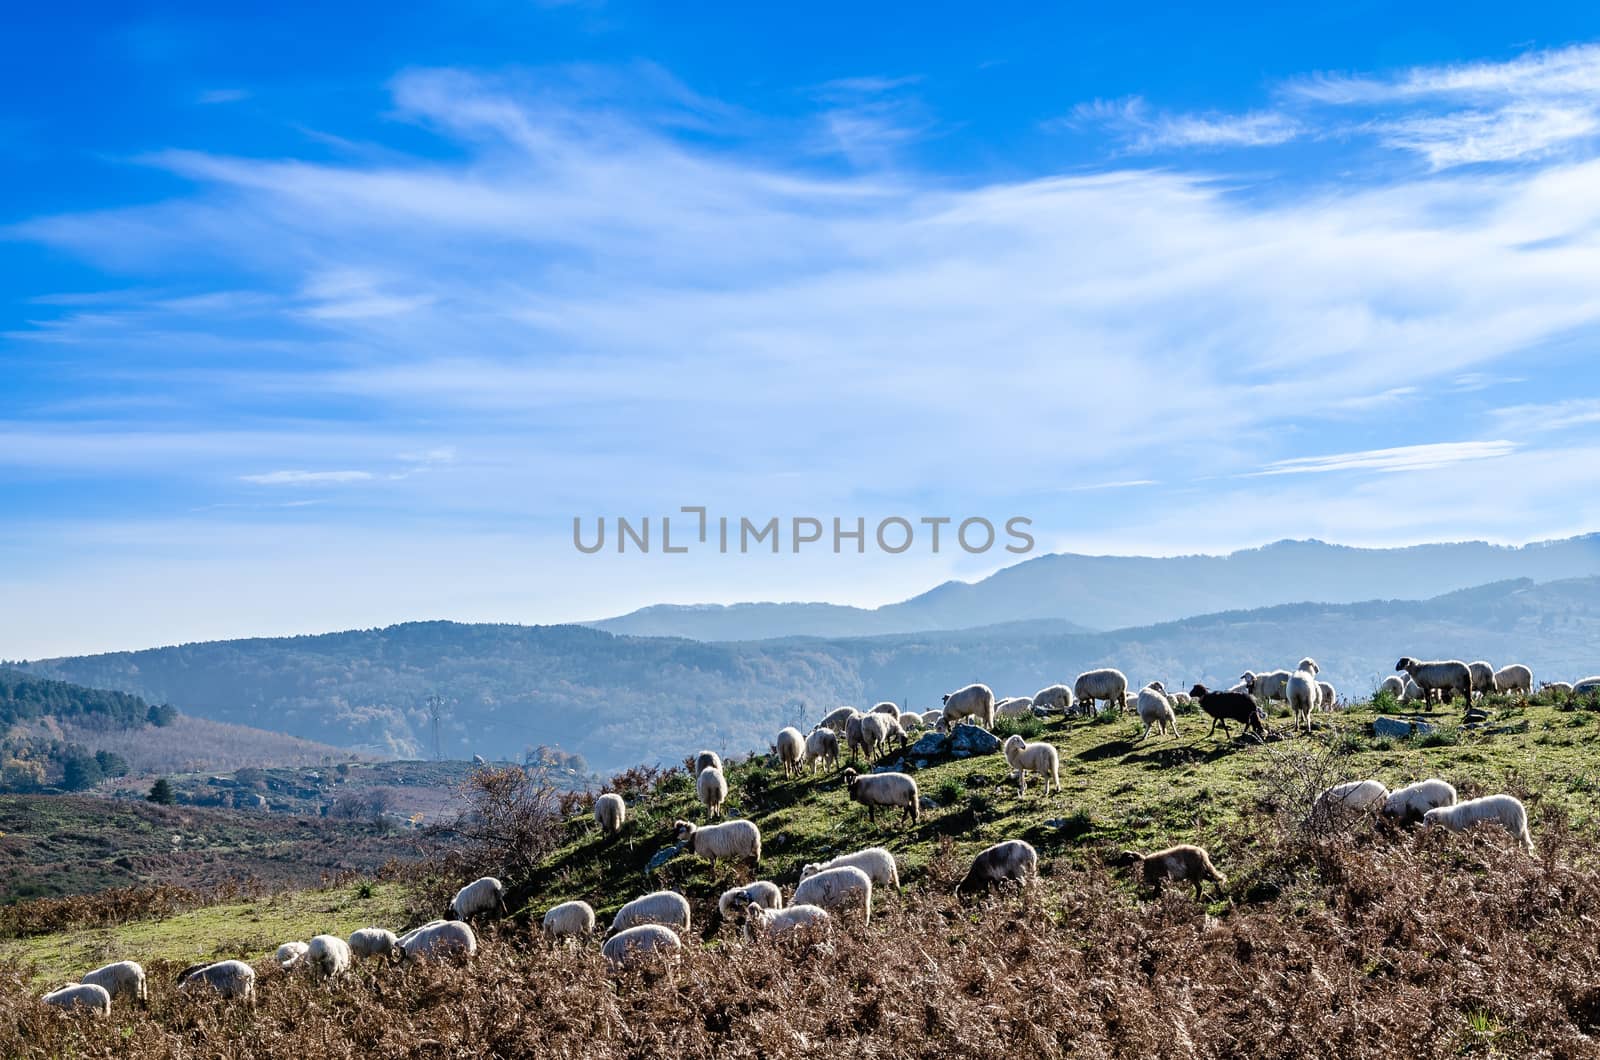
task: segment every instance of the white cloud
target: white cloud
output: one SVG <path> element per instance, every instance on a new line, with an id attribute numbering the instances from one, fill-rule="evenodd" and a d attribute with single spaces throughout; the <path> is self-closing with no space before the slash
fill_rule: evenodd
<path id="1" fill-rule="evenodd" d="M 316 485 L 339 484 L 372 480 L 373 476 L 370 472 L 358 470 L 316 471 L 296 470 L 278 470 L 272 472 L 239 476 L 242 481 L 263 485 Z"/>
<path id="2" fill-rule="evenodd" d="M 1435 469 L 1457 463 L 1494 459 L 1511 454 L 1518 448 L 1517 443 L 1504 440 L 1446 443 L 1435 443 L 1308 457 L 1293 458 L 1277 461 L 1252 474 L 1259 476 L 1321 473 L 1359 470 L 1386 472 L 1404 472 Z"/>
<path id="3" fill-rule="evenodd" d="M 1285 143 L 1301 135 L 1303 130 L 1299 121 L 1282 112 L 1259 111 L 1240 114 L 1208 113 L 1169 113 L 1154 111 L 1140 96 L 1114 101 L 1098 100 L 1077 106 L 1071 115 L 1074 124 L 1103 126 L 1118 136 L 1128 151 L 1138 153 L 1170 148 L 1228 148 L 1268 146 Z"/>

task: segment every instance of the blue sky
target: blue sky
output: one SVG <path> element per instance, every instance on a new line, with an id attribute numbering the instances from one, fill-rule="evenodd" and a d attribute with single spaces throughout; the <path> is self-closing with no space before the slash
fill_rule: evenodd
<path id="1" fill-rule="evenodd" d="M 1600 399 L 1600 42 L 1581 5 L 1331 5 L 1327 12 L 1151 9 L 1137 16 L 1036 5 L 814 5 L 793 9 L 458 2 L 446 5 L 81 5 L 14 15 L 0 46 L 0 351 L 7 384 L 0 392 L 0 658 L 434 619 L 544 622 L 599 617 L 650 603 L 816 598 L 871 606 L 1002 565 L 999 554 L 580 556 L 571 545 L 572 517 L 658 515 L 695 503 L 735 517 L 1030 516 L 1040 550 L 1180 554 L 1310 536 L 1359 545 L 1474 538 L 1515 543 L 1596 529 Z"/>

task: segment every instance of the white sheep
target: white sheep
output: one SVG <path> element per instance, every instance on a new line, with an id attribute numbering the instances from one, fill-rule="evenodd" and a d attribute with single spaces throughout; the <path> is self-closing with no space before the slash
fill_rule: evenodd
<path id="1" fill-rule="evenodd" d="M 1530 855 L 1535 851 L 1529 830 L 1526 811 L 1522 802 L 1510 794 L 1497 794 L 1430 809 L 1423 814 L 1424 827 L 1442 826 L 1458 833 L 1478 823 L 1495 822 L 1500 824 L 1518 840 Z"/>
<path id="2" fill-rule="evenodd" d="M 187 994 L 210 993 L 225 999 L 240 999 L 254 1007 L 256 971 L 248 964 L 239 960 L 225 960 L 200 967 L 184 977 L 179 985 L 179 992 Z"/>
<path id="3" fill-rule="evenodd" d="M 308 943 L 301 941 L 292 941 L 281 944 L 276 950 L 274 956 L 275 961 L 281 969 L 288 970 L 298 965 L 309 949 Z"/>
<path id="4" fill-rule="evenodd" d="M 804 759 L 806 739 L 797 728 L 786 726 L 779 731 L 776 738 L 776 751 L 787 777 L 792 777 L 797 773 Z"/>
<path id="5" fill-rule="evenodd" d="M 859 910 L 864 925 L 870 924 L 873 884 L 865 872 L 853 866 L 842 866 L 819 872 L 800 881 L 792 895 L 790 905 L 814 905 L 833 912 Z"/>
<path id="6" fill-rule="evenodd" d="M 1406 672 L 1422 692 L 1424 701 L 1431 704 L 1434 692 L 1439 692 L 1441 705 L 1448 699 L 1451 693 L 1459 692 L 1465 700 L 1470 702 L 1472 686 L 1472 675 L 1466 663 L 1456 660 L 1422 662 L 1410 657 L 1401 657 L 1394 668 L 1398 672 Z"/>
<path id="7" fill-rule="evenodd" d="M 1029 772 L 1040 773 L 1045 779 L 1046 785 L 1044 795 L 1049 796 L 1052 782 L 1059 794 L 1061 790 L 1059 775 L 1059 755 L 1057 749 L 1048 742 L 1027 743 L 1021 735 L 1013 734 L 1004 741 L 1002 748 L 1005 758 L 1012 768 L 1019 782 L 1019 797 L 1025 795 L 1026 777 Z"/>
<path id="8" fill-rule="evenodd" d="M 694 773 L 697 776 L 707 768 L 714 768 L 721 771 L 723 767 L 722 761 L 717 752 L 709 750 L 702 750 L 695 756 Z"/>
<path id="9" fill-rule="evenodd" d="M 609 929 L 612 935 L 640 925 L 653 924 L 665 926 L 685 934 L 690 931 L 690 907 L 686 898 L 677 892 L 663 890 L 650 893 L 634 899 L 622 906 L 615 915 Z"/>
<path id="10" fill-rule="evenodd" d="M 846 727 L 850 718 L 858 716 L 862 713 L 852 706 L 841 706 L 832 711 L 821 720 L 818 727 L 832 730 L 837 735 L 842 736 L 846 734 Z"/>
<path id="11" fill-rule="evenodd" d="M 1025 883 L 1037 877 L 1038 857 L 1035 847 L 1023 840 L 1006 840 L 988 847 L 976 856 L 967 874 L 957 886 L 957 895 L 978 893 L 1004 881 L 1019 881 Z"/>
<path id="12" fill-rule="evenodd" d="M 1385 801 L 1381 812 L 1384 816 L 1396 818 L 1406 822 L 1420 821 L 1427 811 L 1438 807 L 1455 805 L 1457 798 L 1456 788 L 1440 778 L 1431 778 L 1412 783 L 1390 793 Z"/>
<path id="13" fill-rule="evenodd" d="M 923 725 L 926 727 L 937 729 L 942 725 L 944 717 L 944 712 L 942 708 L 938 708 L 924 712 L 921 716 Z"/>
<path id="14" fill-rule="evenodd" d="M 1554 694 L 1563 694 L 1570 695 L 1574 691 L 1574 687 L 1571 683 L 1558 681 L 1554 682 L 1542 682 L 1540 687 L 1542 691 Z"/>
<path id="15" fill-rule="evenodd" d="M 1021 697 L 1009 697 L 996 704 L 995 713 L 996 718 L 1010 718 L 1029 717 L 1033 716 L 1033 702 L 1031 697 L 1025 696 Z"/>
<path id="16" fill-rule="evenodd" d="M 129 960 L 104 965 L 82 976 L 79 981 L 84 984 L 100 986 L 106 990 L 113 1001 L 122 996 L 141 1005 L 148 1004 L 148 989 L 145 971 L 139 963 Z"/>
<path id="17" fill-rule="evenodd" d="M 1326 820 L 1335 816 L 1369 811 L 1383 802 L 1389 795 L 1388 789 L 1381 781 L 1369 779 L 1339 783 L 1319 793 L 1313 804 L 1312 814 L 1315 819 Z"/>
<path id="18" fill-rule="evenodd" d="M 544 937 L 551 941 L 588 937 L 594 933 L 597 921 L 595 911 L 586 901 L 573 900 L 558 904 L 547 911 L 541 922 L 541 931 Z"/>
<path id="19" fill-rule="evenodd" d="M 865 757 L 872 758 L 886 752 L 891 739 L 898 740 L 902 749 L 906 746 L 909 738 L 897 719 L 893 719 L 884 714 L 867 714 L 850 720 L 848 734 L 851 755 L 854 756 L 858 748 Z"/>
<path id="20" fill-rule="evenodd" d="M 1579 680 L 1572 685 L 1571 692 L 1572 696 L 1588 696 L 1600 691 L 1600 676 L 1591 676 Z"/>
<path id="21" fill-rule="evenodd" d="M 1126 710 L 1128 685 L 1127 677 L 1119 670 L 1112 668 L 1104 668 L 1084 672 L 1077 677 L 1073 687 L 1073 697 L 1086 714 L 1096 713 L 1099 700 L 1106 700 L 1108 709 L 1113 706 L 1119 710 Z"/>
<path id="22" fill-rule="evenodd" d="M 335 977 L 347 973 L 351 967 L 352 959 L 351 949 L 344 939 L 326 934 L 320 934 L 311 938 L 305 960 L 308 966 L 328 977 Z"/>
<path id="23" fill-rule="evenodd" d="M 439 925 L 452 922 L 444 919 L 435 919 L 413 928 L 401 934 L 398 940 L 398 945 L 402 946 L 408 941 L 422 932 L 435 927 Z"/>
<path id="24" fill-rule="evenodd" d="M 399 940 L 395 933 L 386 929 L 377 927 L 366 927 L 355 931 L 349 936 L 348 945 L 352 958 L 360 959 L 397 956 Z"/>
<path id="25" fill-rule="evenodd" d="M 1261 701 L 1287 700 L 1287 685 L 1292 674 L 1286 670 L 1277 670 L 1259 674 L 1246 670 L 1240 678 L 1245 690 Z"/>
<path id="26" fill-rule="evenodd" d="M 867 806 L 870 821 L 874 824 L 876 809 L 880 807 L 901 808 L 904 816 L 914 823 L 920 822 L 920 797 L 915 780 L 904 773 L 890 772 L 861 775 L 851 768 L 845 768 L 843 776 L 850 799 Z"/>
<path id="27" fill-rule="evenodd" d="M 1192 706 L 1194 702 L 1193 698 L 1189 693 L 1178 691 L 1177 692 L 1165 693 L 1175 708 L 1179 706 Z"/>
<path id="28" fill-rule="evenodd" d="M 714 825 L 698 826 L 683 820 L 676 820 L 673 829 L 676 839 L 687 847 L 690 852 L 709 860 L 711 873 L 715 873 L 718 858 L 749 860 L 757 866 L 761 860 L 761 838 L 758 826 L 750 820 L 736 820 Z"/>
<path id="29" fill-rule="evenodd" d="M 626 819 L 626 804 L 620 794 L 613 792 L 603 794 L 596 799 L 593 810 L 594 818 L 603 834 L 610 835 L 620 832 Z"/>
<path id="30" fill-rule="evenodd" d="M 109 1015 L 111 1010 L 111 995 L 105 987 L 96 984 L 72 983 L 44 995 L 42 999 L 44 1004 L 70 1011 L 84 1011 L 96 1015 Z"/>
<path id="31" fill-rule="evenodd" d="M 1135 704 L 1139 720 L 1145 726 L 1141 739 L 1148 738 L 1153 728 L 1159 733 L 1169 728 L 1174 737 L 1179 736 L 1175 712 L 1161 685 L 1157 681 L 1139 691 Z"/>
<path id="32" fill-rule="evenodd" d="M 1404 680 L 1404 688 L 1402 698 L 1402 703 L 1409 703 L 1421 700 L 1426 701 L 1427 695 L 1421 687 L 1408 675 Z"/>
<path id="33" fill-rule="evenodd" d="M 941 731 L 947 731 L 963 718 L 974 718 L 986 729 L 993 727 L 996 701 L 992 690 L 984 684 L 973 684 L 942 696 L 944 710 L 940 725 Z"/>
<path id="34" fill-rule="evenodd" d="M 721 769 L 716 767 L 708 767 L 697 774 L 696 791 L 699 801 L 707 807 L 708 815 L 714 817 L 722 815 L 723 807 L 729 792 L 727 781 Z"/>
<path id="35" fill-rule="evenodd" d="M 504 899 L 505 885 L 495 877 L 482 877 L 462 887 L 449 905 L 448 914 L 449 919 L 465 920 L 498 910 L 503 915 L 506 911 Z"/>
<path id="36" fill-rule="evenodd" d="M 773 910 L 754 905 L 743 907 L 745 940 L 752 940 L 759 936 L 771 937 L 802 931 L 826 934 L 831 931 L 832 919 L 826 910 L 816 905 L 800 904 L 777 910 Z"/>
<path id="37" fill-rule="evenodd" d="M 1072 689 L 1063 684 L 1055 684 L 1039 690 L 1033 697 L 1033 706 L 1037 709 L 1052 713 L 1067 714 L 1073 709 L 1075 702 Z"/>
<path id="38" fill-rule="evenodd" d="M 472 957 L 478 950 L 476 935 L 467 923 L 460 921 L 447 921 L 442 923 L 428 925 L 410 932 L 397 943 L 396 949 L 401 959 L 408 963 L 415 961 L 432 962 L 459 956 Z"/>
<path id="39" fill-rule="evenodd" d="M 819 727 L 806 737 L 805 756 L 813 775 L 819 762 L 830 769 L 836 766 L 839 756 L 838 735 L 830 729 Z"/>
<path id="40" fill-rule="evenodd" d="M 865 872 L 876 887 L 892 887 L 898 890 L 900 886 L 897 863 L 892 853 L 884 847 L 875 846 L 840 855 L 822 863 L 808 863 L 802 866 L 800 877 L 803 880 L 820 872 L 839 867 L 855 867 Z"/>
<path id="41" fill-rule="evenodd" d="M 1472 692 L 1479 695 L 1496 690 L 1494 679 L 1495 669 L 1489 662 L 1479 660 L 1468 663 Z"/>
<path id="42" fill-rule="evenodd" d="M 1286 687 L 1286 696 L 1294 713 L 1295 725 L 1297 730 L 1303 718 L 1307 733 L 1312 729 L 1312 713 L 1318 704 L 1319 694 L 1315 677 L 1315 670 L 1297 669 L 1290 677 Z"/>
<path id="43" fill-rule="evenodd" d="M 720 916 L 725 919 L 731 918 L 747 905 L 755 905 L 770 909 L 779 909 L 783 907 L 782 893 L 778 885 L 770 881 L 761 880 L 739 887 L 731 888 L 723 892 L 718 901 L 718 911 Z"/>
<path id="44" fill-rule="evenodd" d="M 1394 699 L 1399 700 L 1404 696 L 1406 689 L 1406 683 L 1397 673 L 1384 678 L 1375 693 L 1375 697 L 1384 693 L 1391 695 Z"/>
<path id="45" fill-rule="evenodd" d="M 1326 712 L 1334 710 L 1337 704 L 1337 693 L 1334 685 L 1326 681 L 1318 681 L 1317 685 L 1318 693 L 1318 706 L 1321 710 Z"/>
<path id="46" fill-rule="evenodd" d="M 889 701 L 884 701 L 876 704 L 872 707 L 869 713 L 885 714 L 897 720 L 899 719 L 901 712 L 897 704 Z"/>
<path id="47" fill-rule="evenodd" d="M 606 940 L 602 947 L 602 956 L 615 969 L 636 968 L 656 964 L 676 957 L 681 950 L 682 944 L 679 935 L 669 927 L 657 924 L 641 924 L 626 929 Z"/>
<path id="48" fill-rule="evenodd" d="M 1494 689 L 1501 693 L 1520 692 L 1525 696 L 1532 694 L 1533 684 L 1532 670 L 1527 666 L 1520 664 L 1509 664 L 1496 671 L 1493 676 Z"/>

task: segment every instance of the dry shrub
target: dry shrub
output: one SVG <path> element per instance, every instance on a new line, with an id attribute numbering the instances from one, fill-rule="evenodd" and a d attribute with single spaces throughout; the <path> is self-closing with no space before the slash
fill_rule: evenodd
<path id="1" fill-rule="evenodd" d="M 19 937 L 46 934 L 59 931 L 115 925 L 132 920 L 160 918 L 230 897 L 219 890 L 208 896 L 191 889 L 165 884 L 109 889 L 95 894 L 30 900 L 0 908 L 0 937 Z M 237 885 L 230 889 L 237 894 Z"/>

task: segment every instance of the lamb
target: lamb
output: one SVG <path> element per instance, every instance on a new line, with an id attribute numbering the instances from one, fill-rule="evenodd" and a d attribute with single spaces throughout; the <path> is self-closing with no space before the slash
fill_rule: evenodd
<path id="1" fill-rule="evenodd" d="M 1459 832 L 1481 822 L 1498 822 L 1520 842 L 1529 854 L 1534 854 L 1534 847 L 1529 830 L 1525 806 L 1515 797 L 1508 794 L 1496 794 L 1427 810 L 1423 815 L 1424 827 L 1441 826 Z"/>
<path id="2" fill-rule="evenodd" d="M 1554 694 L 1561 694 L 1570 695 L 1573 691 L 1574 687 L 1570 682 L 1542 682 L 1540 687 L 1542 691 Z"/>
<path id="3" fill-rule="evenodd" d="M 1415 702 L 1419 700 L 1426 700 L 1427 696 L 1423 690 L 1414 680 L 1407 676 L 1404 682 L 1404 688 L 1402 698 L 1403 703 Z"/>
<path id="4" fill-rule="evenodd" d="M 1259 705 L 1250 694 L 1235 691 L 1219 692 L 1210 691 L 1202 684 L 1195 684 L 1190 691 L 1191 697 L 1197 701 L 1202 712 L 1214 719 L 1209 735 L 1213 735 L 1218 725 L 1222 726 L 1225 737 L 1232 738 L 1226 722 L 1235 720 L 1264 739 L 1266 734 Z"/>
<path id="5" fill-rule="evenodd" d="M 332 935 L 320 934 L 311 938 L 305 960 L 309 966 L 328 977 L 335 977 L 347 973 L 351 966 L 352 954 L 349 946 L 344 939 Z"/>
<path id="6" fill-rule="evenodd" d="M 1026 743 L 1021 735 L 1013 734 L 1004 741 L 1002 749 L 1006 759 L 1014 771 L 1019 781 L 1019 797 L 1025 795 L 1026 777 L 1029 772 L 1037 772 L 1044 776 L 1046 782 L 1045 795 L 1049 796 L 1052 780 L 1058 794 L 1061 790 L 1059 775 L 1059 755 L 1057 749 L 1047 742 Z"/>
<path id="7" fill-rule="evenodd" d="M 1039 690 L 1033 697 L 1033 705 L 1036 709 L 1054 713 L 1066 714 L 1071 711 L 1075 703 L 1073 691 L 1064 684 L 1055 684 Z"/>
<path id="8" fill-rule="evenodd" d="M 995 714 L 996 718 L 1028 717 L 1033 715 L 1033 703 L 1031 697 L 1011 697 L 1003 700 L 996 704 Z"/>
<path id="9" fill-rule="evenodd" d="M 239 999 L 254 1007 L 256 971 L 248 964 L 239 960 L 225 960 L 202 966 L 183 977 L 179 985 L 180 992 L 187 994 L 210 993 L 225 999 Z"/>
<path id="10" fill-rule="evenodd" d="M 707 768 L 714 768 L 721 771 L 724 765 L 717 752 L 709 750 L 702 750 L 695 756 L 694 773 L 697 776 Z"/>
<path id="11" fill-rule="evenodd" d="M 495 877 L 482 877 L 462 887 L 451 902 L 446 918 L 465 921 L 477 916 L 497 910 L 503 915 L 506 911 L 504 899 L 505 885 Z"/>
<path id="12" fill-rule="evenodd" d="M 44 1004 L 70 1011 L 85 1011 L 91 1014 L 109 1016 L 111 1009 L 111 995 L 105 987 L 96 984 L 72 983 L 44 995 L 42 999 Z"/>
<path id="13" fill-rule="evenodd" d="M 1318 696 L 1318 707 L 1325 712 L 1334 710 L 1337 703 L 1337 695 L 1335 687 L 1331 683 L 1320 680 L 1317 684 Z"/>
<path id="14" fill-rule="evenodd" d="M 1140 690 L 1135 705 L 1140 722 L 1145 726 L 1141 739 L 1147 739 L 1153 729 L 1162 733 L 1169 727 L 1174 738 L 1179 735 L 1176 723 L 1176 716 L 1172 705 L 1158 681 Z"/>
<path id="15" fill-rule="evenodd" d="M 875 814 L 878 807 L 899 807 L 912 823 L 920 822 L 920 805 L 918 788 L 914 779 L 904 773 L 894 772 L 878 773 L 862 776 L 851 768 L 845 768 L 843 775 L 850 799 L 867 807 L 870 821 L 875 824 Z"/>
<path id="16" fill-rule="evenodd" d="M 1375 696 L 1387 693 L 1395 699 L 1400 700 L 1405 693 L 1406 688 L 1405 681 L 1396 673 L 1384 678 L 1375 692 Z"/>
<path id="17" fill-rule="evenodd" d="M 594 909 L 586 901 L 574 900 L 558 904 L 547 911 L 541 922 L 541 931 L 544 937 L 551 941 L 588 937 L 594 933 L 597 921 Z"/>
<path id="18" fill-rule="evenodd" d="M 624 930 L 609 938 L 602 946 L 602 957 L 618 970 L 641 967 L 676 957 L 681 950 L 682 944 L 679 935 L 669 927 L 657 924 L 642 924 Z"/>
<path id="19" fill-rule="evenodd" d="M 778 732 L 776 740 L 776 751 L 787 777 L 792 777 L 797 774 L 805 755 L 805 738 L 795 727 L 787 726 Z"/>
<path id="20" fill-rule="evenodd" d="M 1073 686 L 1073 696 L 1086 715 L 1096 713 L 1099 700 L 1106 700 L 1108 708 L 1114 706 L 1120 710 L 1126 710 L 1128 684 L 1126 676 L 1119 670 L 1111 668 L 1104 668 L 1084 672 L 1078 676 Z"/>
<path id="21" fill-rule="evenodd" d="M 1297 669 L 1291 676 L 1286 687 L 1288 701 L 1294 713 L 1296 730 L 1303 719 L 1308 734 L 1312 728 L 1311 716 L 1318 703 L 1319 693 L 1315 676 L 1315 670 Z"/>
<path id="22" fill-rule="evenodd" d="M 707 808 L 708 816 L 715 817 L 723 815 L 723 807 L 729 792 L 727 781 L 721 769 L 714 766 L 700 771 L 697 776 L 696 787 L 697 797 Z"/>
<path id="23" fill-rule="evenodd" d="M 841 706 L 828 714 L 820 722 L 818 727 L 832 730 L 837 735 L 842 736 L 846 734 L 846 727 L 850 718 L 859 716 L 860 712 L 851 706 Z"/>
<path id="24" fill-rule="evenodd" d="M 814 775 L 818 761 L 822 762 L 825 768 L 834 768 L 837 764 L 839 753 L 838 735 L 831 730 L 819 727 L 806 737 L 805 752 L 805 759 Z"/>
<path id="25" fill-rule="evenodd" d="M 897 720 L 899 719 L 901 712 L 897 704 L 887 701 L 876 703 L 869 713 L 885 714 Z"/>
<path id="26" fill-rule="evenodd" d="M 603 835 L 613 835 L 620 832 L 626 819 L 626 806 L 621 794 L 613 792 L 603 794 L 596 799 L 593 810 L 594 818 Z"/>
<path id="27" fill-rule="evenodd" d="M 1496 671 L 1493 676 L 1494 691 L 1505 693 L 1519 692 L 1526 696 L 1532 694 L 1533 676 L 1530 668 L 1521 664 L 1510 664 Z"/>
<path id="28" fill-rule="evenodd" d="M 791 898 L 790 905 L 815 905 L 832 912 L 854 909 L 860 909 L 864 926 L 870 923 L 872 896 L 872 882 L 865 872 L 853 866 L 841 866 L 822 871 L 804 879 L 798 884 Z"/>
<path id="29" fill-rule="evenodd" d="M 761 859 L 761 835 L 755 823 L 748 820 L 737 820 L 715 825 L 697 826 L 688 821 L 678 820 L 674 822 L 674 835 L 679 842 L 687 844 L 689 851 L 710 861 L 710 870 L 714 875 L 718 858 L 747 859 L 758 865 Z"/>
<path id="30" fill-rule="evenodd" d="M 1592 676 L 1581 679 L 1572 685 L 1571 694 L 1575 696 L 1583 696 L 1592 695 L 1600 691 L 1600 676 Z"/>
<path id="31" fill-rule="evenodd" d="M 970 717 L 978 719 L 978 723 L 986 729 L 992 728 L 995 716 L 995 698 L 991 688 L 982 684 L 972 684 L 942 697 L 944 711 L 940 726 L 942 731 L 948 731 L 959 720 Z"/>
<path id="32" fill-rule="evenodd" d="M 690 930 L 690 907 L 686 897 L 676 892 L 663 890 L 650 893 L 634 899 L 620 908 L 613 918 L 609 931 L 613 935 L 639 925 L 654 924 L 665 926 L 687 935 Z"/>
<path id="33" fill-rule="evenodd" d="M 389 957 L 396 956 L 399 939 L 392 931 L 377 927 L 367 927 L 354 931 L 347 941 L 351 957 L 357 959 L 363 959 L 373 957 Z"/>
<path id="34" fill-rule="evenodd" d="M 1241 676 L 1240 680 L 1250 694 L 1264 701 L 1287 700 L 1287 685 L 1292 674 L 1285 670 L 1277 670 L 1259 674 L 1246 670 Z"/>
<path id="35" fill-rule="evenodd" d="M 1384 817 L 1397 818 L 1406 823 L 1413 823 L 1422 819 L 1427 811 L 1438 807 L 1455 805 L 1457 798 L 1456 789 L 1446 781 L 1435 777 L 1407 785 L 1390 793 L 1384 803 L 1381 812 Z"/>
<path id="36" fill-rule="evenodd" d="M 1215 882 L 1217 895 L 1222 896 L 1222 888 L 1227 882 L 1226 877 L 1216 870 L 1206 851 L 1201 847 L 1184 844 L 1146 855 L 1131 850 L 1122 852 L 1116 863 L 1137 866 L 1144 887 L 1159 893 L 1164 882 L 1190 882 L 1194 884 L 1196 901 L 1203 899 L 1203 882 Z"/>
<path id="37" fill-rule="evenodd" d="M 743 906 L 744 932 L 747 942 L 758 936 L 772 937 L 807 930 L 824 934 L 831 930 L 832 919 L 826 910 L 816 905 L 800 904 L 777 910 L 773 910 L 757 905 Z"/>
<path id="38" fill-rule="evenodd" d="M 472 957 L 477 953 L 478 945 L 475 934 L 468 923 L 457 921 L 447 921 L 442 923 L 429 925 L 409 933 L 397 943 L 396 949 L 400 959 L 406 962 L 432 962 L 458 956 Z"/>
<path id="39" fill-rule="evenodd" d="M 1315 800 L 1311 811 L 1313 820 L 1325 822 L 1337 816 L 1368 811 L 1384 802 L 1390 794 L 1385 785 L 1379 781 L 1371 779 L 1339 783 L 1319 793 Z"/>
<path id="40" fill-rule="evenodd" d="M 803 880 L 826 870 L 847 866 L 858 868 L 865 872 L 875 887 L 892 887 L 898 890 L 900 886 L 897 863 L 892 853 L 883 847 L 870 847 L 839 856 L 822 863 L 807 863 L 802 867 L 800 876 Z"/>
<path id="41" fill-rule="evenodd" d="M 296 966 L 305 955 L 310 947 L 303 941 L 290 941 L 279 946 L 275 951 L 274 959 L 281 969 L 288 970 Z"/>
<path id="42" fill-rule="evenodd" d="M 1471 680 L 1472 692 L 1479 695 L 1496 690 L 1494 679 L 1495 669 L 1489 662 L 1479 660 L 1467 664 Z"/>
<path id="43" fill-rule="evenodd" d="M 1037 876 L 1038 856 L 1034 847 L 1025 841 L 1014 839 L 1000 842 L 985 849 L 976 856 L 967 874 L 957 886 L 957 895 L 977 894 L 1005 881 L 1019 881 L 1025 884 Z"/>
<path id="44" fill-rule="evenodd" d="M 769 909 L 780 909 L 784 906 L 780 888 L 776 884 L 769 881 L 761 880 L 739 887 L 732 888 L 723 892 L 718 901 L 718 914 L 726 920 L 747 906 L 754 905 Z"/>
<path id="45" fill-rule="evenodd" d="M 105 965 L 81 976 L 80 983 L 104 987 L 112 1000 L 124 996 L 142 1006 L 148 1004 L 148 989 L 146 975 L 142 966 L 136 962 L 129 960 Z"/>
<path id="46" fill-rule="evenodd" d="M 1453 692 L 1459 692 L 1465 700 L 1470 702 L 1472 686 L 1472 675 L 1467 665 L 1457 660 L 1422 662 L 1410 657 L 1401 657 L 1395 667 L 1396 672 L 1405 671 L 1422 691 L 1424 702 L 1432 703 L 1434 691 L 1439 693 L 1441 705 L 1445 702 Z"/>

